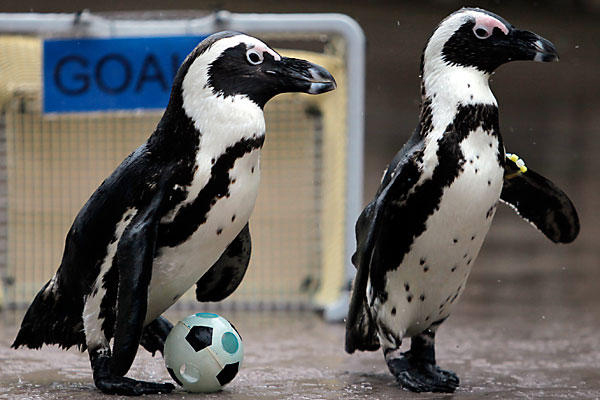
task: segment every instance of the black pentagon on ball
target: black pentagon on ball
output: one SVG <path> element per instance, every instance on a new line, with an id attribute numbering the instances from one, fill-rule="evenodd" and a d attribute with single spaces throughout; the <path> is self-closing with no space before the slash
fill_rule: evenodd
<path id="1" fill-rule="evenodd" d="M 229 383 L 235 377 L 239 370 L 239 362 L 234 363 L 226 365 L 217 376 L 217 378 L 221 386 L 223 386 Z"/>
<path id="2" fill-rule="evenodd" d="M 195 326 L 190 329 L 188 334 L 186 335 L 186 339 L 188 342 L 194 349 L 197 352 L 211 345 L 212 341 L 213 330 L 211 327 L 201 326 Z"/>

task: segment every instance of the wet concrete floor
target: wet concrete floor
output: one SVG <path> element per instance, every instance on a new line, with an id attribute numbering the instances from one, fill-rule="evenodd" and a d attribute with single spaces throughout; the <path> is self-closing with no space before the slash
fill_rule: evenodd
<path id="1" fill-rule="evenodd" d="M 343 352 L 344 330 L 342 324 L 326 324 L 318 315 L 306 312 L 302 313 L 231 312 L 223 314 L 236 324 L 243 337 L 245 345 L 245 359 L 240 373 L 224 391 L 211 395 L 189 394 L 180 389 L 169 395 L 152 396 L 158 398 L 188 399 L 199 398 L 236 400 L 251 399 L 415 399 L 453 398 L 460 399 L 581 398 L 590 399 L 600 397 L 600 321 L 598 314 L 597 274 L 583 274 L 556 266 L 539 275 L 543 262 L 529 271 L 520 263 L 505 262 L 503 268 L 487 265 L 487 272 L 473 275 L 464 297 L 449 320 L 438 330 L 437 355 L 439 364 L 456 372 L 461 377 L 461 386 L 454 395 L 414 394 L 401 390 L 389 374 L 380 352 L 349 355 Z M 42 351 L 9 349 L 9 345 L 16 332 L 16 326 L 5 312 L 0 330 L 0 399 L 83 399 L 116 398 L 102 395 L 93 385 L 87 354 L 47 346 Z M 151 381 L 170 381 L 162 359 L 140 350 L 129 376 Z M 168 316 L 173 322 L 190 313 L 172 312 Z M 493 251 L 483 260 L 493 260 Z M 503 256 L 510 261 L 510 251 Z M 553 292 L 564 293 L 556 297 Z M 533 273 L 534 279 L 526 278 Z"/>
<path id="2" fill-rule="evenodd" d="M 504 207 L 499 213 L 475 266 L 464 294 L 450 318 L 438 329 L 436 350 L 439 366 L 456 371 L 462 382 L 455 395 L 415 394 L 400 389 L 388 372 L 381 352 L 346 354 L 343 349 L 344 325 L 325 323 L 317 314 L 309 312 L 222 312 L 224 316 L 234 323 L 244 339 L 245 349 L 244 363 L 237 377 L 222 392 L 208 395 L 190 394 L 179 389 L 171 394 L 151 397 L 168 399 L 193 399 L 198 398 L 232 400 L 261 399 L 481 399 L 598 399 L 600 395 L 600 254 L 597 244 L 597 232 L 584 223 L 581 236 L 573 245 L 555 246 Z M 55 347 L 45 347 L 41 350 L 9 349 L 21 317 L 12 312 L 2 312 L 0 318 L 0 399 L 80 399 L 117 398 L 103 395 L 93 384 L 87 354 L 75 350 L 63 351 Z M 171 381 L 161 357 L 153 358 L 141 348 L 129 374 L 133 378 L 155 381 Z M 192 312 L 168 312 L 166 316 L 174 322 L 193 312 L 204 311 L 199 303 Z"/>

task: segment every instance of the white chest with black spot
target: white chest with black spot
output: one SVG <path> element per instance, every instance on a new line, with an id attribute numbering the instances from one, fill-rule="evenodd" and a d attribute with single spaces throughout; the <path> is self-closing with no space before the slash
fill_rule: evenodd
<path id="1" fill-rule="evenodd" d="M 460 147 L 465 159 L 464 169 L 448 187 L 444 188 L 438 209 L 427 218 L 425 231 L 415 238 L 410 250 L 397 269 L 387 272 L 386 281 L 387 302 L 376 305 L 378 318 L 383 319 L 388 327 L 405 336 L 413 336 L 427 328 L 430 324 L 448 316 L 451 308 L 464 288 L 472 266 L 490 226 L 502 188 L 503 170 L 498 161 L 498 139 L 479 128 L 462 141 Z M 432 165 L 437 165 L 437 157 L 434 152 L 425 152 L 422 170 L 433 170 Z"/>
<path id="2" fill-rule="evenodd" d="M 184 242 L 174 247 L 163 247 L 154 261 L 149 291 L 146 324 L 162 313 L 201 278 L 204 274 L 217 260 L 249 220 L 258 192 L 260 177 L 259 163 L 260 149 L 256 149 L 236 159 L 229 173 L 230 182 L 228 189 L 229 195 L 216 199 L 206 216 L 206 221 Z M 187 113 L 195 123 L 195 127 L 201 134 L 199 148 L 196 158 L 196 169 L 191 184 L 186 188 L 187 198 L 165 216 L 161 222 L 171 222 L 181 207 L 194 201 L 210 179 L 212 165 L 231 147 L 243 140 L 260 138 L 265 132 L 265 124 L 262 109 L 244 96 L 233 96 L 225 98 L 221 96 L 213 96 L 198 103 L 197 96 L 187 100 L 184 94 L 184 103 Z M 212 119 L 202 118 L 201 115 L 210 115 Z"/>

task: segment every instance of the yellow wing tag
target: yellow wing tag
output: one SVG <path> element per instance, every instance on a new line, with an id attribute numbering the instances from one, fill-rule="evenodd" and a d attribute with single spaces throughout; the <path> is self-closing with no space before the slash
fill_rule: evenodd
<path id="1" fill-rule="evenodd" d="M 527 170 L 527 168 L 523 159 L 522 159 L 517 155 L 513 153 L 506 153 L 506 158 L 513 162 L 519 169 L 521 173 L 525 173 Z"/>

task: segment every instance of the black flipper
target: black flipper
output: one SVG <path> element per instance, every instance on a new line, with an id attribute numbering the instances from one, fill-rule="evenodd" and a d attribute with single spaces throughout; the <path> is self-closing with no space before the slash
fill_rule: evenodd
<path id="1" fill-rule="evenodd" d="M 144 328 L 140 342 L 143 347 L 154 356 L 157 350 L 164 355 L 164 343 L 173 326 L 167 319 L 161 316 L 153 321 Z"/>
<path id="2" fill-rule="evenodd" d="M 523 218 L 532 224 L 542 232 L 551 240 L 556 243 L 570 243 L 577 237 L 580 228 L 578 216 L 575 207 L 567 195 L 548 179 L 529 169 L 523 172 L 512 159 L 507 158 L 505 165 L 504 183 L 501 195 L 501 200 L 509 205 Z"/>
<path id="3" fill-rule="evenodd" d="M 370 203 L 363 211 L 359 217 L 355 229 L 357 244 L 357 248 L 352 257 L 352 261 L 357 269 L 349 309 L 348 316 L 346 320 L 346 334 L 345 351 L 351 354 L 356 350 L 367 351 L 374 351 L 378 349 L 380 345 L 377 335 L 377 329 L 370 313 L 366 295 L 366 289 L 368 278 L 370 268 L 365 253 L 371 254 L 374 241 L 373 234 L 373 227 L 375 224 L 375 212 L 376 208 L 375 203 Z"/>
<path id="4" fill-rule="evenodd" d="M 124 377 L 133 362 L 141 339 L 147 308 L 148 287 L 151 279 L 152 265 L 154 257 L 158 223 L 157 217 L 161 202 L 162 196 L 156 195 L 153 201 L 132 220 L 121 237 L 114 261 L 118 269 L 119 279 L 119 288 L 116 307 L 117 311 L 112 352 L 107 348 L 88 349 L 92 366 L 94 381 L 97 387 L 105 393 L 114 394 L 135 395 L 161 393 L 170 392 L 174 387 L 171 383 L 164 384 L 139 381 Z"/>
<path id="5" fill-rule="evenodd" d="M 250 260 L 251 252 L 251 240 L 248 223 L 229 245 L 214 265 L 198 280 L 196 290 L 196 297 L 198 301 L 205 302 L 214 302 L 223 300 L 236 290 L 243 278 L 247 269 Z"/>
<path id="6" fill-rule="evenodd" d="M 142 215 L 136 215 L 121 237 L 114 261 L 118 268 L 119 278 L 119 288 L 126 289 L 118 291 L 116 309 L 117 311 L 114 336 L 112 372 L 121 376 L 127 373 L 135 357 L 140 341 L 147 309 L 148 287 L 151 279 L 152 263 L 154 258 L 157 224 L 153 217 L 159 204 L 151 204 Z"/>
<path id="7" fill-rule="evenodd" d="M 417 175 L 417 168 L 413 158 L 420 148 L 420 143 L 417 135 L 413 135 L 409 141 L 393 159 L 384 176 L 379 190 L 375 198 L 364 210 L 358 220 L 356 226 L 357 249 L 352 260 L 357 269 L 346 324 L 346 332 L 345 349 L 348 353 L 352 353 L 356 350 L 375 350 L 380 346 L 376 334 L 376 325 L 371 316 L 369 310 L 366 293 L 367 284 L 371 270 L 375 246 L 387 214 L 394 208 L 393 202 L 405 198 L 406 194 L 416 182 L 412 177 Z"/>
<path id="8" fill-rule="evenodd" d="M 443 392 L 450 393 L 455 391 L 459 384 L 459 379 L 455 373 L 451 371 L 441 369 L 436 365 L 435 354 L 435 327 L 426 330 L 420 334 L 411 338 L 411 347 L 409 351 L 402 353 L 400 357 L 388 357 L 386 353 L 386 362 L 391 373 L 395 376 L 398 383 L 405 389 L 415 392 Z"/>

